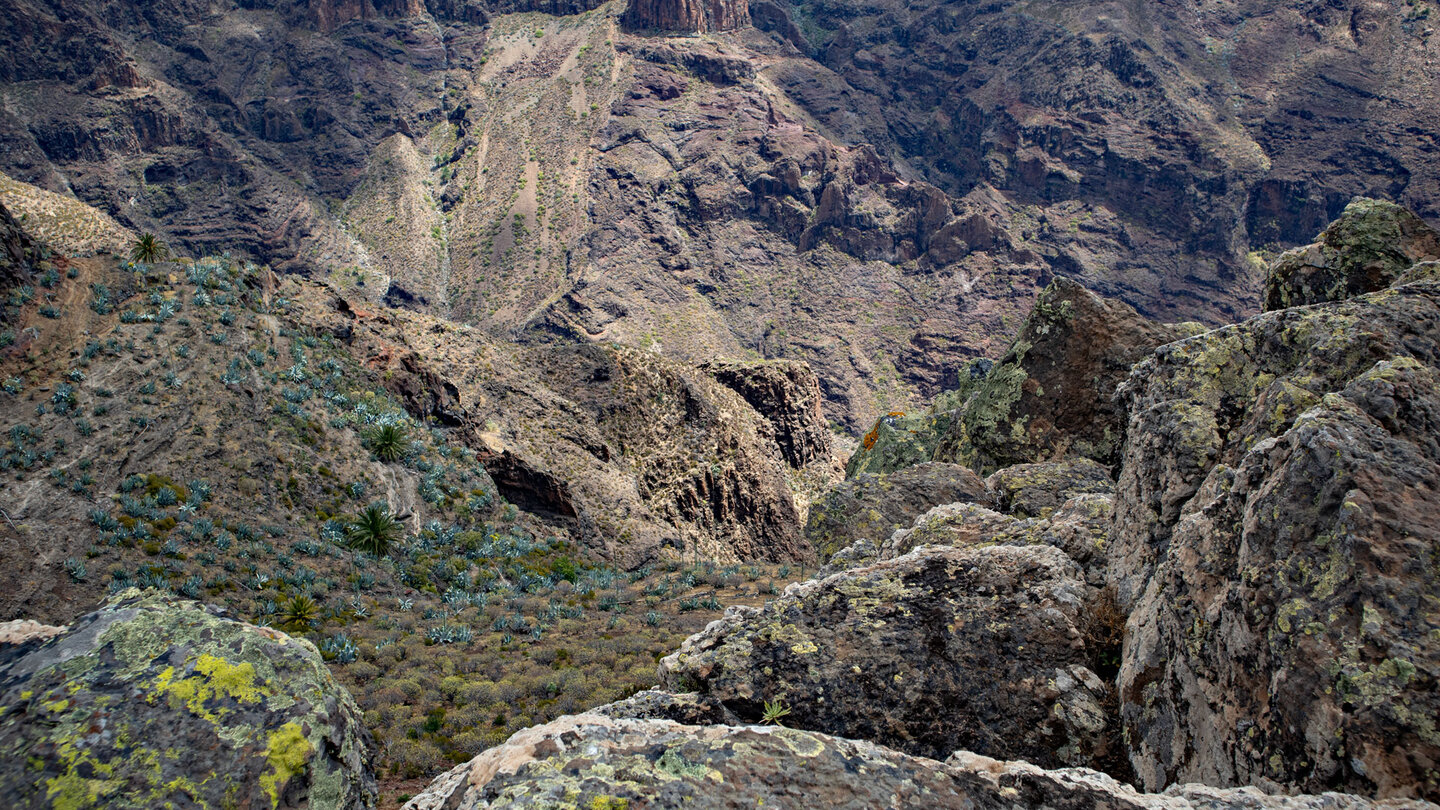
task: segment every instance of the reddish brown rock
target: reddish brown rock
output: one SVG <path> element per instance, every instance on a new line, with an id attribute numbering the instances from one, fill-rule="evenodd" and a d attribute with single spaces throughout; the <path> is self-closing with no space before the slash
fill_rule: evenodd
<path id="1" fill-rule="evenodd" d="M 639 31 L 698 33 L 728 31 L 750 25 L 748 0 L 631 0 L 622 19 L 622 24 L 630 30 Z"/>

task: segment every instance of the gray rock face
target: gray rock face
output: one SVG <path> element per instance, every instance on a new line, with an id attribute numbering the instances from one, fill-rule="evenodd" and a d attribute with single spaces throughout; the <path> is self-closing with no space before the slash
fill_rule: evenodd
<path id="1" fill-rule="evenodd" d="M 876 559 L 892 559 L 923 546 L 1046 545 L 1058 548 L 1085 569 L 1087 583 L 1098 586 L 1105 585 L 1106 565 L 1105 552 L 1109 544 L 1113 514 L 1113 496 L 1089 493 L 1072 498 L 1045 518 L 1025 518 L 1000 513 L 976 504 L 956 503 L 935 508 L 918 518 L 910 528 L 897 531 L 876 550 Z"/>
<path id="2" fill-rule="evenodd" d="M 735 607 L 660 663 L 661 686 L 676 692 L 696 690 L 748 721 L 759 721 L 765 701 L 779 701 L 790 709 L 787 724 L 889 745 L 916 755 L 943 756 L 961 748 L 1007 757 L 1021 757 L 1046 765 L 1081 764 L 1106 753 L 1107 726 L 1100 704 L 1107 694 L 1103 683 L 1086 668 L 1089 658 L 1079 625 L 1088 594 L 1079 567 L 1054 547 L 927 548 L 883 563 L 796 585 L 762 608 Z"/>
<path id="3" fill-rule="evenodd" d="M 1391 202 L 1362 198 L 1351 202 L 1340 217 L 1321 234 L 1315 243 L 1289 251 L 1271 265 L 1266 279 L 1264 304 L 1267 311 L 1302 305 L 1339 300 L 1383 289 L 1394 282 L 1415 263 L 1440 259 L 1440 234 L 1411 212 Z"/>
<path id="4" fill-rule="evenodd" d="M 0 802 L 10 808 L 153 808 L 161 806 L 359 808 L 374 807 L 377 787 L 368 766 L 369 737 L 353 699 L 333 680 L 314 645 L 279 632 L 222 618 L 197 605 L 131 590 L 57 634 L 50 627 L 20 635 L 21 643 L 0 645 Z"/>
<path id="5" fill-rule="evenodd" d="M 1124 603 L 1133 606 L 1120 681 L 1123 720 L 1140 783 L 1153 788 L 1177 781 L 1278 785 L 1301 790 L 1339 789 L 1376 796 L 1440 796 L 1437 682 L 1440 678 L 1440 551 L 1440 283 L 1421 281 L 1333 304 L 1279 311 L 1166 347 L 1138 366 L 1124 391 L 1130 416 L 1109 570 Z"/>
<path id="6" fill-rule="evenodd" d="M 405 810 L 477 810 L 481 808 L 589 808 L 684 807 L 705 810 L 724 808 L 843 808 L 910 807 L 994 810 L 1025 808 L 1112 808 L 1116 810 L 1403 810 L 1429 810 L 1435 806 L 1420 802 L 1373 802 L 1346 795 L 1268 796 L 1254 789 L 1225 790 L 1193 785 L 1178 786 L 1161 794 L 1143 794 L 1100 773 L 1084 769 L 1044 770 L 1025 762 L 1005 762 L 961 752 L 943 762 L 911 756 L 863 742 L 785 728 L 681 725 L 670 721 L 618 719 L 583 713 L 519 732 L 503 744 L 450 771 L 405 805 Z"/>
<path id="7" fill-rule="evenodd" d="M 862 474 L 838 484 L 819 502 L 812 505 L 805 530 L 806 535 L 822 562 L 858 541 L 864 540 L 876 545 L 882 543 L 896 530 L 910 526 L 918 516 L 939 505 L 961 502 L 988 504 L 991 499 L 984 482 L 969 469 L 958 465 L 928 462 L 884 475 Z"/>

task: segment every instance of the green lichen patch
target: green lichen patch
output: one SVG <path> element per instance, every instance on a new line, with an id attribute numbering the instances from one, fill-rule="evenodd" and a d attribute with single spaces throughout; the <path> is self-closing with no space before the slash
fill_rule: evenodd
<path id="1" fill-rule="evenodd" d="M 0 667 L 0 750 L 11 764 L 0 770 L 0 794 L 24 797 L 25 806 L 62 808 L 247 807 L 274 807 L 304 796 L 315 809 L 372 807 L 376 791 L 367 767 L 369 742 L 353 700 L 333 681 L 313 646 L 272 631 L 222 618 L 193 603 L 131 590 L 77 621 L 68 631 Z"/>

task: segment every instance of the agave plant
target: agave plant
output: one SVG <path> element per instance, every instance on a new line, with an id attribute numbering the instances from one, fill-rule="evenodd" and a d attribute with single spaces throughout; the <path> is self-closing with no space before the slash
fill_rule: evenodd
<path id="1" fill-rule="evenodd" d="M 351 548 L 378 556 L 384 556 L 388 554 L 392 545 L 400 538 L 402 526 L 391 513 L 388 504 L 378 501 L 371 504 L 349 522 L 345 529 L 345 542 Z"/>
<path id="2" fill-rule="evenodd" d="M 398 425 L 386 424 L 378 427 L 370 434 L 369 439 L 370 448 L 376 457 L 383 461 L 395 461 L 403 457 L 407 442 L 407 436 L 404 428 Z"/>
<path id="3" fill-rule="evenodd" d="M 305 630 L 312 629 L 320 613 L 319 607 L 312 597 L 301 594 L 297 594 L 283 604 L 278 617 L 282 628 L 289 630 Z"/>
<path id="4" fill-rule="evenodd" d="M 138 237 L 132 246 L 131 259 L 136 262 L 151 263 L 165 260 L 171 255 L 167 245 L 161 241 L 152 233 L 147 232 Z"/>

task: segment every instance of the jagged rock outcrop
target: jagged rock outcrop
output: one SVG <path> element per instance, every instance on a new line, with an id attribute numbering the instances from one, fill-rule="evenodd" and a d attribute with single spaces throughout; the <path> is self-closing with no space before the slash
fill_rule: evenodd
<path id="1" fill-rule="evenodd" d="M 719 361 L 700 366 L 721 383 L 735 391 L 770 424 L 774 440 L 791 467 L 799 469 L 818 461 L 830 462 L 832 458 L 830 433 L 822 407 L 821 393 L 814 372 L 804 363 L 792 361 L 749 362 Z"/>
<path id="2" fill-rule="evenodd" d="M 368 311 L 310 283 L 286 288 L 309 322 L 342 339 L 380 375 L 415 417 L 449 424 L 472 446 L 502 496 L 519 507 L 569 526 L 584 545 L 627 569 L 684 553 L 719 560 L 809 560 L 814 556 L 803 536 L 802 511 L 789 481 L 790 459 L 804 457 L 822 484 L 839 477 L 826 441 L 821 445 L 814 433 L 813 376 L 810 397 L 803 396 L 804 369 L 792 368 L 775 382 L 778 392 L 757 384 L 749 392 L 771 413 L 764 415 L 709 371 L 668 361 L 649 352 L 608 344 L 547 344 L 525 349 L 493 343 L 484 332 L 406 310 Z"/>
<path id="3" fill-rule="evenodd" d="M 1176 781 L 1274 785 L 1297 790 L 1342 789 L 1367 795 L 1440 797 L 1437 682 L 1440 678 L 1440 579 L 1435 576 L 1440 536 L 1440 282 L 1423 280 L 1333 303 L 1278 311 L 1163 347 L 1137 366 L 1121 393 L 1130 419 L 1118 489 L 1110 578 L 1131 610 L 1120 683 L 1124 724 L 1140 784 L 1154 788 Z M 1365 267 L 1376 252 L 1363 243 L 1356 255 L 1330 254 L 1328 268 Z M 1301 275 L 1288 300 L 1309 295 L 1311 278 Z"/>
<path id="4" fill-rule="evenodd" d="M 1264 309 L 1270 311 L 1295 306 L 1341 300 L 1388 287 L 1414 264 L 1440 259 L 1440 234 L 1407 209 L 1384 200 L 1357 199 L 1346 207 L 1342 216 L 1323 231 L 1315 243 L 1286 252 L 1271 265 L 1265 282 Z"/>
<path id="5" fill-rule="evenodd" d="M 19 285 L 32 282 L 36 272 L 35 268 L 40 260 L 38 253 L 39 246 L 19 224 L 4 205 L 0 205 L 0 294 Z M 0 307 L 0 320 L 6 316 Z"/>
<path id="6" fill-rule="evenodd" d="M 1079 629 L 1088 596 L 1079 567 L 1054 547 L 925 548 L 886 562 L 795 585 L 762 608 L 735 607 L 660 663 L 661 686 L 674 692 L 697 691 L 747 721 L 758 721 L 766 701 L 779 701 L 790 709 L 787 724 L 893 746 L 921 756 L 944 756 L 957 749 L 1027 760 L 1048 766 L 1086 764 L 1106 755 L 1113 738 L 1101 705 L 1107 689 L 1089 668 L 1085 641 Z"/>
<path id="7" fill-rule="evenodd" d="M 1024 762 L 1004 762 L 961 751 L 943 762 L 903 754 L 873 744 L 787 728 L 684 725 L 662 720 L 625 720 L 583 713 L 520 732 L 503 744 L 448 772 L 405 805 L 405 810 L 462 810 L 572 806 L 602 809 L 681 806 L 705 810 L 746 807 L 806 808 L 820 806 L 858 810 L 877 807 L 914 807 L 995 810 L 1102 807 L 1129 810 L 1430 810 L 1435 806 L 1420 802 L 1373 802 L 1346 795 L 1268 796 L 1254 789 L 1225 790 L 1196 785 L 1177 786 L 1161 794 L 1143 794 L 1100 773 L 1084 769 L 1045 770 Z"/>
<path id="8" fill-rule="evenodd" d="M 885 475 L 862 474 L 838 484 L 810 509 L 805 531 L 807 539 L 823 562 L 842 549 L 863 540 L 878 546 L 896 530 L 910 526 L 918 516 L 939 505 L 961 502 L 988 504 L 992 501 L 984 482 L 969 469 L 958 465 L 927 462 Z"/>
<path id="9" fill-rule="evenodd" d="M 883 475 L 932 460 L 936 449 L 959 414 L 959 407 L 964 401 L 963 392 L 947 391 L 937 396 L 931 404 L 918 413 L 892 412 L 878 418 L 870 431 L 866 433 L 846 464 L 846 476 L 853 477 L 866 473 Z"/>
<path id="10" fill-rule="evenodd" d="M 1159 325 L 1150 321 L 1122 302 L 1104 299 L 1070 279 L 1058 278 L 1042 292 L 1008 352 L 971 395 L 935 451 L 935 460 L 963 463 L 987 474 L 1010 465 L 1074 456 L 1090 458 L 1112 465 L 1117 459 L 1123 430 L 1124 412 L 1113 400 L 1114 389 L 1128 376 L 1131 366 L 1159 345 L 1194 331 L 1191 327 Z"/>
<path id="11" fill-rule="evenodd" d="M 622 24 L 630 30 L 645 32 L 707 33 L 733 30 L 750 24 L 748 0 L 631 0 L 621 18 Z"/>
<path id="12" fill-rule="evenodd" d="M 0 798 L 7 806 L 33 808 L 151 808 L 167 805 L 328 808 L 358 810 L 375 806 L 376 786 L 368 765 L 370 739 L 353 699 L 333 680 L 314 645 L 276 631 L 223 618 L 197 604 L 129 590 L 57 635 L 38 634 L 18 644 L 0 645 L 0 753 Z"/>

